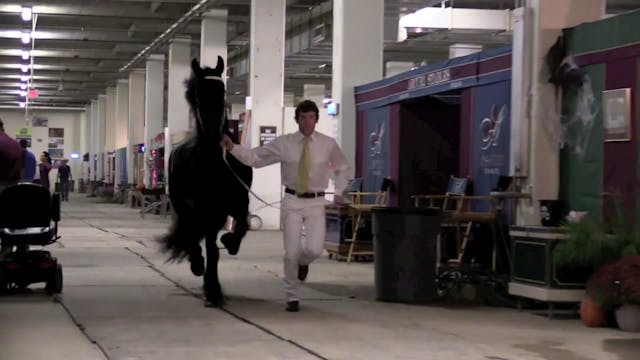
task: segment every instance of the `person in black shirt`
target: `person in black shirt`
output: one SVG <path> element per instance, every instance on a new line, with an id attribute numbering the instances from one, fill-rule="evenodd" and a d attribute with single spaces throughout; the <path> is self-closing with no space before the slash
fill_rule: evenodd
<path id="1" fill-rule="evenodd" d="M 60 188 L 61 198 L 62 201 L 68 201 L 70 181 L 72 177 L 70 168 L 67 164 L 67 160 L 66 159 L 62 161 L 62 165 L 59 166 L 58 171 L 58 180 L 60 184 Z"/>

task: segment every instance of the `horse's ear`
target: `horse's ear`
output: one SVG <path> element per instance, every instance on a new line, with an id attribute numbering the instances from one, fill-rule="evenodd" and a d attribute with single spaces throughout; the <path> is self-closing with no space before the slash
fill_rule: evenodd
<path id="1" fill-rule="evenodd" d="M 224 70 L 224 61 L 222 57 L 220 56 L 218 56 L 217 64 L 215 69 L 214 70 L 215 75 L 217 76 L 221 76 Z"/>
<path id="2" fill-rule="evenodd" d="M 192 62 L 191 63 L 191 68 L 196 77 L 201 77 L 202 73 L 202 69 L 197 59 L 198 58 L 193 58 Z"/>

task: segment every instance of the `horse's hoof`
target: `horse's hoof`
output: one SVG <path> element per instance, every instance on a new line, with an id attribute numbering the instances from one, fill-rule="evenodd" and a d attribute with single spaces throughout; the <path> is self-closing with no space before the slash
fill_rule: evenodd
<path id="1" fill-rule="evenodd" d="M 232 233 L 227 233 L 222 235 L 221 240 L 222 243 L 225 247 L 230 255 L 235 255 L 238 253 L 241 241 L 242 240 L 238 238 Z"/>
<path id="2" fill-rule="evenodd" d="M 193 275 L 198 277 L 203 275 L 205 271 L 205 266 L 204 257 L 201 255 L 197 255 L 199 256 L 194 256 L 189 258 L 190 264 L 190 268 Z"/>
<path id="3" fill-rule="evenodd" d="M 222 307 L 223 303 L 222 301 L 213 301 L 206 299 L 205 300 L 205 307 L 208 308 L 218 308 Z"/>

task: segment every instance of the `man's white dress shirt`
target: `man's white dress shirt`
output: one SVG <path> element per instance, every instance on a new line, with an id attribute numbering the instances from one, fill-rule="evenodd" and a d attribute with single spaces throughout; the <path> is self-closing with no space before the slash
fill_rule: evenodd
<path id="1" fill-rule="evenodd" d="M 295 190 L 299 163 L 304 144 L 304 135 L 299 132 L 283 135 L 260 147 L 249 149 L 236 144 L 230 153 L 246 165 L 258 168 L 280 162 L 282 182 L 286 187 Z M 328 187 L 331 172 L 335 173 L 335 193 L 341 195 L 347 186 L 348 180 L 349 164 L 341 149 L 333 138 L 315 131 L 311 136 L 310 148 L 311 158 L 310 171 L 307 192 L 322 192 Z"/>

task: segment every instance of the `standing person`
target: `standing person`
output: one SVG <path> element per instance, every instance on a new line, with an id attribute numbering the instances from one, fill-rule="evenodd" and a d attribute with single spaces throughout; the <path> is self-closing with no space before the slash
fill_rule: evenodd
<path id="1" fill-rule="evenodd" d="M 295 109 L 295 119 L 299 128 L 299 132 L 283 135 L 260 147 L 249 149 L 239 146 L 235 146 L 229 137 L 224 136 L 221 145 L 240 161 L 246 165 L 259 168 L 276 163 L 281 163 L 282 182 L 285 187 L 285 195 L 282 201 L 281 212 L 284 229 L 284 282 L 287 305 L 286 310 L 290 312 L 299 312 L 299 298 L 297 291 L 300 282 L 305 281 L 309 270 L 309 264 L 322 254 L 325 237 L 325 206 L 324 191 L 327 187 L 332 169 L 335 175 L 335 194 L 342 194 L 347 184 L 347 178 L 350 168 L 347 159 L 334 139 L 315 130 L 319 117 L 318 107 L 313 101 L 304 100 Z M 334 201 L 342 204 L 342 195 L 335 195 Z"/>
<path id="2" fill-rule="evenodd" d="M 61 166 L 58 167 L 58 171 L 57 180 L 60 184 L 61 200 L 64 201 L 68 201 L 70 182 L 72 180 L 71 169 L 69 165 L 67 165 L 68 161 L 67 159 L 64 159 Z"/>
<path id="3" fill-rule="evenodd" d="M 35 176 L 36 170 L 36 161 L 35 156 L 32 152 L 28 150 L 28 142 L 24 139 L 20 139 L 19 143 L 24 151 L 24 167 L 22 173 L 22 180 L 20 181 L 27 182 L 33 182 Z"/>
<path id="4" fill-rule="evenodd" d="M 2 192 L 5 188 L 15 184 L 20 180 L 23 163 L 23 149 L 18 143 L 4 132 L 4 125 L 2 120 L 0 118 L 0 192 Z"/>
<path id="5" fill-rule="evenodd" d="M 52 167 L 52 161 L 50 156 L 48 152 L 43 151 L 40 157 L 40 164 L 38 164 L 39 180 L 40 185 L 50 191 L 50 184 L 49 173 Z"/>

